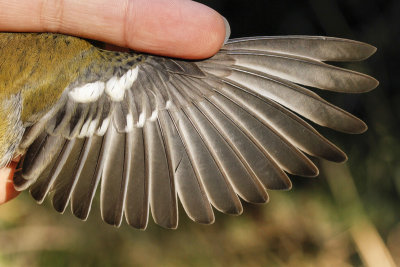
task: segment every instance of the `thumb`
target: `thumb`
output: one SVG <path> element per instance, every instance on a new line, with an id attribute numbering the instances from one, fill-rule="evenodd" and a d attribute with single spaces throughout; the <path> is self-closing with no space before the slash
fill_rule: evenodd
<path id="1" fill-rule="evenodd" d="M 224 20 L 216 11 L 202 4 L 188 0 L 84 0 L 45 1 L 37 0 L 0 0 L 0 31 L 47 32 L 59 32 L 98 40 L 120 46 L 128 47 L 140 51 L 174 57 L 197 59 L 209 57 L 216 53 L 224 42 L 226 30 Z"/>

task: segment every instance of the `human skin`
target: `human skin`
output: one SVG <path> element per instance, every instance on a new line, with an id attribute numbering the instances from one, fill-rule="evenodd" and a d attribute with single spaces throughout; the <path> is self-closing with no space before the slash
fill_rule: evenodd
<path id="1" fill-rule="evenodd" d="M 223 19 L 216 11 L 199 3 L 188 0 L 88 0 L 84 1 L 78 0 L 48 1 L 44 0 L 0 0 L 0 31 L 17 32 L 56 32 L 94 39 L 122 47 L 126 47 L 139 51 L 173 57 L 192 59 L 198 59 L 210 57 L 219 50 L 225 40 L 225 25 Z M 18 195 L 13 186 L 12 179 L 17 163 L 13 162 L 8 166 L 0 170 L 0 204 L 4 203 Z"/>

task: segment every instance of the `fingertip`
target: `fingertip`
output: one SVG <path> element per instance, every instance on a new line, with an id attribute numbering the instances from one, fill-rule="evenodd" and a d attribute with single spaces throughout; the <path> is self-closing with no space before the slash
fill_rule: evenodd
<path id="1" fill-rule="evenodd" d="M 188 58 L 197 59 L 207 58 L 212 56 L 219 51 L 226 41 L 227 37 L 229 38 L 230 34 L 230 29 L 229 24 L 224 17 L 214 10 L 204 5 L 194 2 L 192 2 L 194 6 L 192 12 L 196 13 L 202 10 L 203 14 L 197 16 L 198 20 L 194 19 L 194 13 L 193 16 L 188 16 L 188 19 L 193 20 L 196 24 L 196 28 L 192 29 L 192 33 L 188 33 L 194 35 L 187 47 L 189 49 L 184 51 L 187 53 Z M 199 4 L 202 8 L 196 7 Z M 185 57 L 187 55 L 182 55 Z"/>
<path id="2" fill-rule="evenodd" d="M 193 1 L 171 0 L 155 0 L 150 3 L 146 0 L 136 0 L 128 12 L 129 15 L 126 22 L 126 38 L 127 46 L 135 50 L 158 54 L 166 56 L 193 59 L 200 59 L 210 57 L 216 53 L 224 43 L 226 35 L 226 24 L 222 16 L 214 10 L 202 4 Z"/>
<path id="3" fill-rule="evenodd" d="M 226 42 L 230 35 L 230 28 L 229 24 L 225 18 L 215 11 L 208 7 L 207 8 L 209 13 L 208 17 L 204 19 L 204 25 L 208 25 L 208 27 L 202 27 L 203 31 L 201 33 L 199 28 L 199 34 L 195 37 L 199 39 L 193 42 L 193 44 L 202 43 L 201 50 L 198 46 L 193 47 L 194 57 L 193 59 L 197 59 L 206 58 L 210 57 L 217 53 Z"/>

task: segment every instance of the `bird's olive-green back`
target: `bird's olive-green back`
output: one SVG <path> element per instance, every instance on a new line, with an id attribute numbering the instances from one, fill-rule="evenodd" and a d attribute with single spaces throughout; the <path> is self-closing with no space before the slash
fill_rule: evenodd
<path id="1" fill-rule="evenodd" d="M 0 103 L 6 98 L 20 93 L 23 101 L 21 117 L 22 123 L 33 123 L 54 105 L 68 86 L 76 86 L 100 80 L 106 81 L 113 76 L 122 76 L 126 71 L 142 62 L 147 58 L 143 54 L 109 51 L 97 48 L 85 40 L 76 37 L 50 33 L 0 33 Z"/>
<path id="2" fill-rule="evenodd" d="M 99 57 L 98 50 L 89 43 L 84 40 L 78 38 L 56 34 L 12 33 L 0 33 L 0 101 L 15 94 L 21 93 L 23 103 L 22 106 L 21 121 L 28 122 L 35 116 L 48 110 L 60 97 L 64 89 L 79 76 L 83 69 L 93 62 L 94 58 Z"/>

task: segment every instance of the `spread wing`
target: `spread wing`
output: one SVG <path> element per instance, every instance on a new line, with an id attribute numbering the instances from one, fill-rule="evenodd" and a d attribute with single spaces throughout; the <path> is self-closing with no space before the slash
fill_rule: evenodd
<path id="1" fill-rule="evenodd" d="M 124 216 L 131 226 L 142 229 L 146 227 L 150 211 L 155 222 L 163 227 L 176 228 L 178 223 L 178 198 L 190 219 L 203 223 L 211 223 L 215 220 L 212 207 L 227 214 L 239 214 L 243 211 L 240 199 L 255 203 L 268 202 L 267 189 L 289 189 L 292 185 L 286 173 L 303 176 L 317 176 L 318 169 L 305 154 L 337 162 L 346 161 L 346 154 L 318 133 L 304 118 L 317 124 L 348 133 L 360 133 L 366 130 L 366 125 L 354 116 L 327 102 L 305 86 L 338 92 L 359 93 L 371 90 L 379 83 L 369 76 L 323 63 L 323 61 L 356 61 L 365 59 L 375 52 L 375 48 L 363 43 L 336 38 L 296 36 L 235 39 L 229 41 L 218 54 L 204 61 L 186 61 L 153 56 L 149 56 L 140 64 L 105 82 L 97 82 L 66 90 L 58 104 L 36 124 L 27 130 L 19 149 L 27 149 L 21 175 L 15 178 L 16 187 L 21 190 L 29 187 L 33 197 L 40 203 L 50 192 L 54 209 L 63 213 L 70 201 L 73 214 L 82 219 L 87 219 L 97 188 L 100 184 L 100 205 L 103 221 L 119 227 Z"/>

